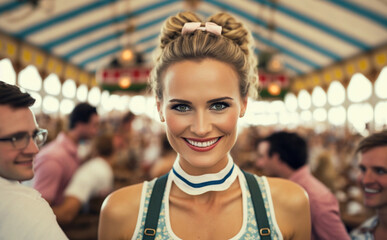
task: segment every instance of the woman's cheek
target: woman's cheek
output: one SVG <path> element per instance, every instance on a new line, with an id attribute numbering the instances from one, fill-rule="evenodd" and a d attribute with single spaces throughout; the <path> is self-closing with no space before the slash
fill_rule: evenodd
<path id="1" fill-rule="evenodd" d="M 221 131 L 231 134 L 232 132 L 236 130 L 238 118 L 238 115 L 236 114 L 227 114 L 223 116 L 218 118 L 219 119 L 218 123 L 218 127 L 219 127 Z"/>
<path id="2" fill-rule="evenodd" d="M 187 121 L 183 119 L 180 116 L 168 114 L 166 116 L 166 125 L 170 132 L 174 134 L 175 135 L 180 135 L 184 130 L 187 126 Z"/>

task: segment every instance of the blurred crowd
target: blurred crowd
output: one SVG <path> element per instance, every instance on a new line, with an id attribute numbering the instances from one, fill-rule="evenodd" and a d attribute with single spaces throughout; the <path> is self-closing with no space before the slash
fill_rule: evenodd
<path id="1" fill-rule="evenodd" d="M 339 201 L 341 217 L 348 231 L 352 230 L 373 214 L 372 210 L 366 209 L 362 203 L 361 189 L 356 185 L 357 167 L 357 157 L 354 152 L 357 145 L 363 137 L 344 128 L 337 128 L 315 129 L 302 126 L 294 129 L 283 129 L 278 127 L 262 126 L 250 126 L 241 128 L 237 142 L 232 150 L 232 155 L 235 162 L 243 169 L 258 175 L 262 174 L 256 166 L 257 152 L 257 143 L 265 137 L 279 130 L 287 130 L 298 134 L 307 140 L 309 153 L 308 158 L 312 174 L 329 188 Z M 130 185 L 161 176 L 170 170 L 177 155 L 169 144 L 162 124 L 149 118 L 145 115 L 135 115 L 130 112 L 124 113 L 112 112 L 108 115 L 101 116 L 99 130 L 96 139 L 109 134 L 113 148 L 111 164 L 114 179 L 112 191 Z M 82 208 L 80 212 L 71 223 L 64 225 L 63 229 L 70 239 L 96 239 L 97 234 L 99 211 L 103 200 L 107 193 L 99 196 L 93 196 Z M 69 121 L 65 118 L 56 118 L 43 114 L 36 115 L 39 126 L 48 130 L 48 139 L 46 144 L 55 139 L 60 132 L 66 129 Z M 77 153 L 84 159 L 83 164 L 94 157 L 96 144 L 92 144 L 93 140 L 80 143 Z"/>
<path id="2" fill-rule="evenodd" d="M 303 137 L 308 142 L 308 161 L 312 174 L 326 186 L 336 197 L 339 203 L 341 217 L 348 231 L 355 228 L 368 218 L 374 214 L 373 210 L 365 208 L 362 201 L 362 192 L 356 181 L 359 169 L 357 164 L 358 156 L 355 152 L 357 145 L 364 137 L 345 128 L 329 128 L 322 130 L 316 131 L 316 129 L 301 126 L 294 129 L 279 129 L 276 127 L 259 127 L 255 126 L 243 129 L 240 134 L 236 145 L 233 151 L 234 155 L 234 159 L 242 167 L 261 176 L 261 174 L 256 166 L 256 160 L 257 156 L 256 149 L 257 144 L 260 140 L 274 132 L 281 130 L 285 130 L 290 132 L 294 132 Z"/>

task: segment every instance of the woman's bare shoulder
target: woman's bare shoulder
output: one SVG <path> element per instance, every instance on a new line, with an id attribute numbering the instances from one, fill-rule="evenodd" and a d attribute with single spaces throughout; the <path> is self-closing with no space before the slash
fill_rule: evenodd
<path id="1" fill-rule="evenodd" d="M 100 224 L 99 235 L 100 239 L 115 239 L 117 238 L 122 239 L 124 235 L 129 235 L 125 237 L 131 237 L 134 231 L 136 226 L 141 199 L 141 195 L 144 184 L 142 183 L 122 188 L 110 194 L 104 201 L 102 205 L 100 219 Z"/>
<path id="2" fill-rule="evenodd" d="M 106 198 L 102 207 L 103 209 L 107 208 L 109 210 L 113 210 L 121 208 L 121 207 L 126 208 L 130 205 L 137 205 L 134 203 L 138 202 L 139 203 L 141 198 L 141 194 L 144 183 L 139 183 L 141 184 L 137 184 L 121 188 L 117 190 L 112 193 Z"/>
<path id="3" fill-rule="evenodd" d="M 309 204 L 308 200 L 308 196 L 305 190 L 300 186 L 292 181 L 280 178 L 274 178 L 268 177 L 267 179 L 269 184 L 272 197 L 274 202 L 279 202 L 282 206 L 291 208 L 298 207 L 296 206 L 302 207 Z"/>
<path id="4" fill-rule="evenodd" d="M 285 239 L 308 239 L 302 236 L 309 236 L 310 232 L 310 212 L 308 196 L 306 192 L 302 187 L 295 183 L 291 181 L 285 179 L 277 178 L 267 178 L 270 188 L 273 203 L 275 211 L 276 218 L 279 225 L 282 233 Z M 301 229 L 300 226 L 304 226 Z"/>

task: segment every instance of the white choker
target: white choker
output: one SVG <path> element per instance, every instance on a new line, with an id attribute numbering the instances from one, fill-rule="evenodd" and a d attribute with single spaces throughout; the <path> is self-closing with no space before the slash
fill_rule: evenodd
<path id="1" fill-rule="evenodd" d="M 224 169 L 217 173 L 200 175 L 201 176 L 194 176 L 190 175 L 183 170 L 180 165 L 178 159 L 176 160 L 170 173 L 173 182 L 184 192 L 191 195 L 199 195 L 211 191 L 223 191 L 229 188 L 235 180 L 237 176 L 238 168 L 233 162 L 230 156 L 228 163 Z"/>

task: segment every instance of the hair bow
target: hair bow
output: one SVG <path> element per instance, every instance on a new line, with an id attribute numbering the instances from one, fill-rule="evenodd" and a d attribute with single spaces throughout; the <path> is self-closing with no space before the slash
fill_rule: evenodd
<path id="1" fill-rule="evenodd" d="M 201 27 L 201 22 L 187 22 L 189 23 L 185 23 L 182 29 L 182 33 L 184 36 L 184 34 L 193 32 L 198 29 L 204 31 L 210 32 L 216 35 L 221 35 L 222 27 L 212 22 L 206 22 L 204 27 Z"/>

